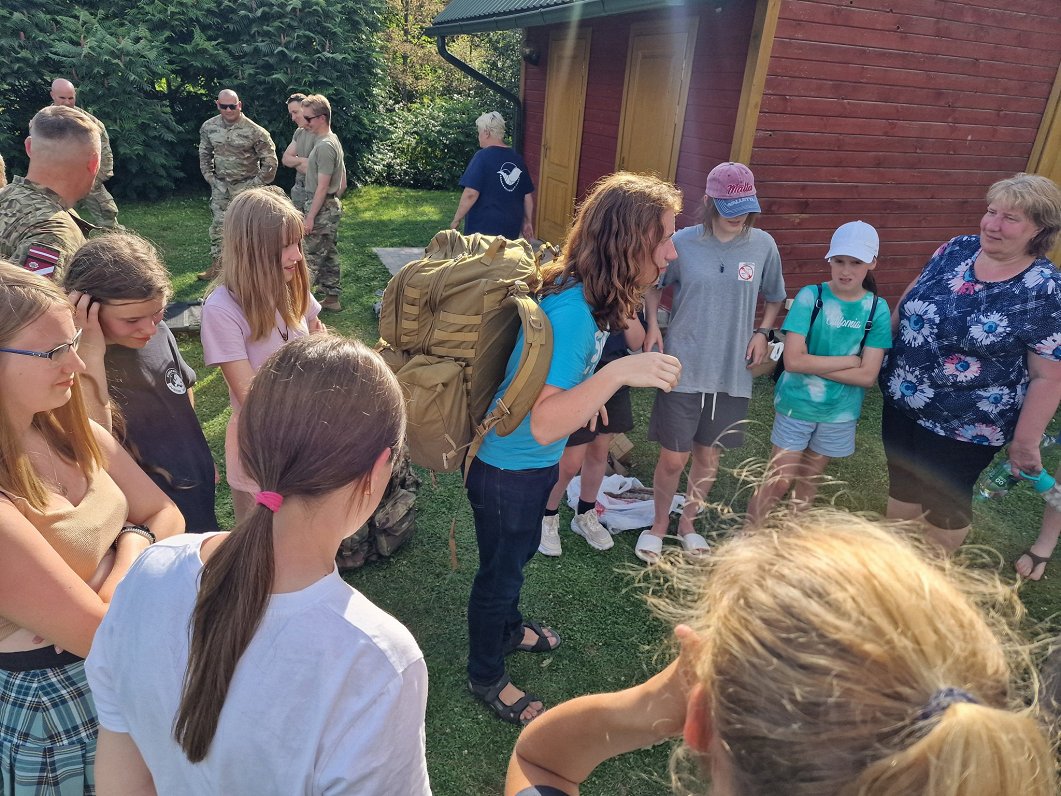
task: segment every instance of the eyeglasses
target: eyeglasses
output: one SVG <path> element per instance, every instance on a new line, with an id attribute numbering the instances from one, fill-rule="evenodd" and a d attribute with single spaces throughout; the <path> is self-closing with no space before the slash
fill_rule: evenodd
<path id="1" fill-rule="evenodd" d="M 219 109 L 237 110 L 238 103 L 225 103 L 217 102 L 216 104 Z"/>
<path id="2" fill-rule="evenodd" d="M 309 122 L 317 118 L 321 118 L 324 114 L 317 114 L 319 115 L 311 116 L 303 115 L 304 121 Z"/>
<path id="3" fill-rule="evenodd" d="M 43 352 L 6 348 L 0 348 L 0 352 L 20 355 L 31 356 L 54 361 L 71 351 L 77 352 L 82 335 L 83 330 L 77 330 L 72 341 L 59 345 L 47 352 Z"/>

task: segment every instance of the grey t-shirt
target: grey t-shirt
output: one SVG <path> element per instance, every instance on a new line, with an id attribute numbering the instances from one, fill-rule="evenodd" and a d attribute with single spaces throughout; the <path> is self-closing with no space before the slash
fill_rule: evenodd
<path id="1" fill-rule="evenodd" d="M 666 353 L 676 356 L 682 364 L 682 373 L 675 391 L 685 393 L 724 393 L 736 397 L 751 397 L 753 379 L 744 359 L 749 340 L 755 328 L 757 299 L 760 292 L 766 301 L 783 301 L 786 295 L 779 253 L 773 238 L 764 231 L 754 228 L 725 243 L 703 233 L 703 225 L 697 225 L 679 230 L 672 238 L 679 257 L 664 272 L 662 285 L 675 284 L 669 327 L 665 333 L 664 346 Z"/>

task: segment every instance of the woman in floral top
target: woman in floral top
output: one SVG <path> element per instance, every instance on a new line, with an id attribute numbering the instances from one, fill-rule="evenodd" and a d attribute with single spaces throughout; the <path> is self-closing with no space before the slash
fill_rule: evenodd
<path id="1" fill-rule="evenodd" d="M 1061 232 L 1061 190 L 1047 177 L 1020 174 L 992 185 L 987 194 L 988 207 L 977 235 L 958 236 L 942 246 L 902 296 L 893 315 L 894 346 L 878 379 L 884 396 L 883 433 L 890 483 L 887 515 L 894 519 L 921 519 L 928 537 L 949 552 L 961 545 L 970 529 L 972 484 L 1004 444 L 1010 443 L 1009 457 L 1014 467 L 1033 474 L 1041 469 L 1039 441 L 1061 398 L 1061 274 L 1045 256 Z"/>

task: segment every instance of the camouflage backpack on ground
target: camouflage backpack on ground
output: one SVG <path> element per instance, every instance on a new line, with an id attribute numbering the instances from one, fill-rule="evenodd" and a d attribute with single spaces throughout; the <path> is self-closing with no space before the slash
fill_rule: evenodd
<path id="1" fill-rule="evenodd" d="M 409 450 L 413 463 L 435 471 L 450 472 L 474 456 L 487 432 L 494 427 L 501 436 L 511 433 L 528 413 L 545 383 L 552 355 L 552 331 L 548 318 L 532 296 L 540 285 L 540 268 L 527 241 L 475 234 L 466 237 L 450 229 L 436 234 L 421 259 L 405 265 L 390 281 L 383 295 L 378 350 L 397 376 L 407 397 Z M 522 326 L 524 336 L 519 366 L 514 378 L 495 408 L 487 414 Z"/>
<path id="2" fill-rule="evenodd" d="M 352 535 L 342 541 L 335 560 L 340 572 L 358 568 L 368 561 L 388 557 L 410 539 L 415 532 L 415 498 L 420 482 L 410 467 L 408 456 L 404 456 L 396 465 L 387 489 L 377 509 L 371 518 Z"/>

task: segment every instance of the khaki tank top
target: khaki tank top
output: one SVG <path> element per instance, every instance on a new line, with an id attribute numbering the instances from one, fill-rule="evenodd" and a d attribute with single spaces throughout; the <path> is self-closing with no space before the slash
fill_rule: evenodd
<path id="1" fill-rule="evenodd" d="M 57 552 L 78 576 L 87 581 L 96 570 L 100 562 L 111 546 L 127 517 L 128 505 L 125 496 L 105 470 L 99 469 L 90 478 L 85 496 L 76 506 L 68 505 L 50 506 L 45 512 L 37 512 L 20 500 L 13 501 L 15 505 Z M 0 639 L 7 638 L 20 628 L 0 615 Z"/>

